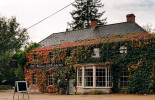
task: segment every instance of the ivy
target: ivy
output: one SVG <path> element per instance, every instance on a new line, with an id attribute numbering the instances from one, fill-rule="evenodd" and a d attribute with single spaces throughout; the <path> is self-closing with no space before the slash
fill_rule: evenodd
<path id="1" fill-rule="evenodd" d="M 153 75 L 153 69 L 152 71 L 153 67 L 153 64 L 150 63 L 146 64 L 146 62 L 143 62 L 143 63 L 136 65 L 132 66 L 131 70 L 130 71 L 130 75 L 129 82 L 130 80 L 129 85 L 128 92 L 131 93 L 146 94 L 154 93 L 153 92 L 153 85 L 154 85 L 153 81 L 154 79 L 152 75 Z"/>
<path id="2" fill-rule="evenodd" d="M 62 63 L 66 66 L 65 67 L 64 69 L 57 69 L 51 68 L 46 70 L 48 71 L 52 69 L 53 70 L 57 72 L 50 71 L 49 73 L 55 73 L 56 80 L 60 79 L 60 83 L 64 83 L 59 85 L 54 84 L 57 88 L 67 87 L 67 83 L 66 79 L 75 78 L 76 78 L 75 69 L 74 71 L 73 66 L 74 64 L 93 63 L 103 63 L 110 62 L 112 66 L 113 86 L 112 91 L 117 94 L 120 90 L 120 85 L 119 87 L 120 79 L 120 72 L 123 70 L 128 70 L 132 73 L 130 73 L 130 77 L 128 91 L 130 93 L 142 93 L 140 94 L 149 93 L 153 93 L 155 85 L 153 84 L 155 83 L 154 72 L 153 72 L 155 60 L 155 38 L 151 38 L 143 39 L 139 36 L 141 39 L 139 40 L 138 41 L 136 37 L 134 40 L 126 40 L 114 42 L 105 42 L 105 40 L 98 39 L 100 40 L 98 41 L 104 41 L 105 43 L 94 40 L 98 42 L 96 44 L 93 41 L 92 44 L 88 45 L 89 42 L 90 44 L 90 41 L 84 45 L 82 41 L 81 43 L 82 45 L 75 45 L 67 47 L 56 47 L 58 48 L 51 47 L 51 49 L 46 48 L 36 49 L 33 50 L 27 53 L 26 56 L 28 59 L 27 65 L 30 64 L 39 65 L 58 64 Z M 100 50 L 100 57 L 98 58 L 93 58 L 91 57 L 93 48 L 99 48 Z M 120 46 L 126 46 L 127 48 L 127 53 L 121 54 L 120 55 L 119 50 Z M 134 69 L 130 68 L 142 62 L 144 62 L 143 67 L 138 67 Z M 32 80 L 31 78 L 31 74 L 27 73 L 28 74 L 25 74 L 27 80 Z M 49 52 L 53 54 L 53 58 L 52 59 L 48 59 Z M 37 56 L 38 60 L 33 60 L 33 54 L 37 54 Z M 31 69 L 25 68 L 25 71 L 29 70 L 30 71 L 35 72 Z M 36 71 L 41 69 L 37 68 L 39 69 L 35 69 Z M 40 79 L 42 79 L 41 77 L 40 75 Z M 66 88 L 62 89 L 66 90 Z M 52 63 L 49 62 L 52 61 Z M 76 82 L 73 83 L 76 84 Z M 37 85 L 40 86 L 42 85 Z"/>

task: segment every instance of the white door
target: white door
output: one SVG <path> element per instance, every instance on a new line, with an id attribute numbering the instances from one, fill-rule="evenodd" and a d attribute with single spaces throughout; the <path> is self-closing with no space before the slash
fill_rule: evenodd
<path id="1" fill-rule="evenodd" d="M 72 83 L 73 83 L 74 79 L 69 79 L 69 94 L 74 94 L 74 87 Z"/>

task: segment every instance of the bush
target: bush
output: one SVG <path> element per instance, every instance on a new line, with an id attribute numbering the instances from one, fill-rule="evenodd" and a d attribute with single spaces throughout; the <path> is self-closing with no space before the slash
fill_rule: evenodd
<path id="1" fill-rule="evenodd" d="M 0 90 L 4 90 L 13 89 L 10 85 L 0 85 Z"/>

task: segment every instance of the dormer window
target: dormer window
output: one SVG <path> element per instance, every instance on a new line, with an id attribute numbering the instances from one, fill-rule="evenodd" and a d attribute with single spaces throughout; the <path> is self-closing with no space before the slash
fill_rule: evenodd
<path id="1" fill-rule="evenodd" d="M 97 58 L 101 56 L 100 55 L 99 48 L 94 48 L 93 51 L 92 56 L 93 58 Z"/>
<path id="2" fill-rule="evenodd" d="M 126 53 L 127 53 L 127 47 L 123 46 L 121 46 L 120 49 L 119 49 L 121 54 Z"/>

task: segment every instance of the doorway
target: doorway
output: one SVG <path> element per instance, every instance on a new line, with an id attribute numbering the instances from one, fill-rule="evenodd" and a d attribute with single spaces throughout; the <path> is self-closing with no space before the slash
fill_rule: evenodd
<path id="1" fill-rule="evenodd" d="M 73 85 L 73 83 L 74 79 L 69 79 L 69 94 L 74 94 L 74 89 L 75 89 Z"/>

